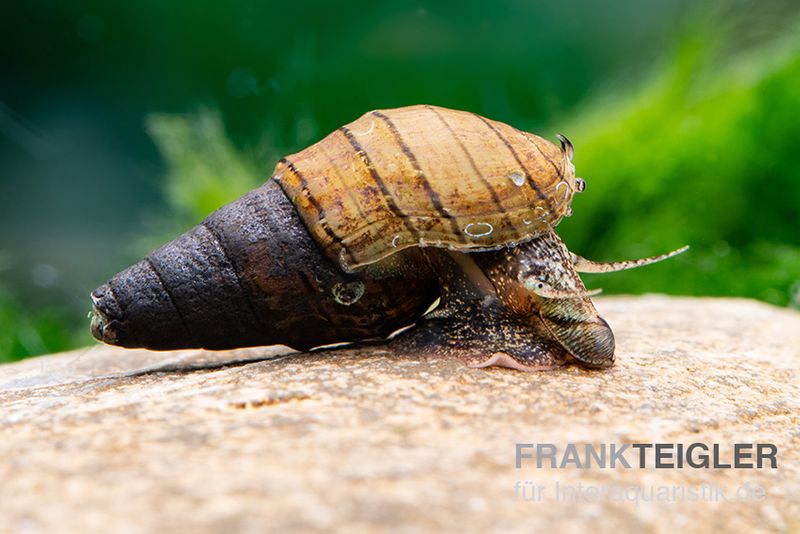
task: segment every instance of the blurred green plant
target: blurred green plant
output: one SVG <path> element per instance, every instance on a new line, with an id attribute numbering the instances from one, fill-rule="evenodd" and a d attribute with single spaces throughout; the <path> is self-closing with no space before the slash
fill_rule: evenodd
<path id="1" fill-rule="evenodd" d="M 33 355 L 57 352 L 70 349 L 86 342 L 81 339 L 83 331 L 78 332 L 73 321 L 61 310 L 53 309 L 30 310 L 14 296 L 9 288 L 0 283 L 0 363 L 18 360 Z"/>
<path id="2" fill-rule="evenodd" d="M 144 246 L 149 249 L 148 243 L 161 244 L 163 235 L 176 229 L 185 230 L 198 222 L 219 207 L 239 197 L 263 181 L 265 173 L 260 171 L 255 156 L 235 147 L 227 135 L 219 112 L 204 108 L 195 113 L 185 115 L 165 114 L 151 114 L 146 121 L 147 130 L 163 157 L 167 170 L 163 184 L 168 211 L 158 218 L 158 229 L 145 239 Z"/>
<path id="3" fill-rule="evenodd" d="M 598 99 L 574 113 L 574 119 L 563 126 L 575 145 L 577 173 L 587 179 L 587 191 L 573 202 L 575 216 L 558 227 L 571 249 L 595 259 L 640 257 L 689 243 L 693 249 L 681 257 L 647 269 L 587 279 L 591 285 L 604 287 L 608 293 L 662 292 L 676 294 L 742 296 L 800 308 L 800 160 L 797 156 L 800 123 L 797 119 L 800 100 L 800 26 L 786 40 L 727 55 L 721 46 L 708 46 L 726 41 L 702 31 L 686 38 L 662 70 L 636 90 L 613 93 L 613 98 Z"/>
<path id="4" fill-rule="evenodd" d="M 10 270 L 17 259 L 7 252 L 0 250 L 0 363 L 11 362 L 35 355 L 66 351 L 86 344 L 90 337 L 87 329 L 88 321 L 85 317 L 75 316 L 62 306 L 51 304 L 44 306 L 19 297 L 15 285 L 2 278 Z"/>

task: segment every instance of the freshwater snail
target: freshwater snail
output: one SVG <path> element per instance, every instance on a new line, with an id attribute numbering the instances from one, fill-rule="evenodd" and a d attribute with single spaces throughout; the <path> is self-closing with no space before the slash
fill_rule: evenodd
<path id="1" fill-rule="evenodd" d="M 582 191 L 586 183 L 575 175 L 571 143 L 559 135 L 560 147 L 534 135 L 474 114 L 431 106 L 414 106 L 368 113 L 301 152 L 281 159 L 267 183 L 215 212 L 195 228 L 158 249 L 93 292 L 92 333 L 98 340 L 123 346 L 155 349 L 198 348 L 219 349 L 280 343 L 302 351 L 332 343 L 384 338 L 401 327 L 417 324 L 389 341 L 416 351 L 458 358 L 474 366 L 501 365 L 527 370 L 554 367 L 571 356 L 589 366 L 604 367 L 614 363 L 614 337 L 609 327 L 597 314 L 576 271 L 612 271 L 655 262 L 682 251 L 643 260 L 600 264 L 569 253 L 553 229 L 569 211 L 573 193 Z M 433 312 L 424 313 L 439 298 L 441 303 Z"/>

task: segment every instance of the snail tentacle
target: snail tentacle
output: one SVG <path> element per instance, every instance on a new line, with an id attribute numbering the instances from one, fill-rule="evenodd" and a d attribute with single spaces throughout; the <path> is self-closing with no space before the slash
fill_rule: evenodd
<path id="1" fill-rule="evenodd" d="M 588 259 L 574 253 L 570 253 L 572 262 L 576 271 L 583 273 L 607 273 L 620 271 L 644 266 L 656 263 L 676 256 L 688 250 L 690 246 L 686 245 L 668 253 L 660 255 L 639 259 L 614 262 L 599 262 Z"/>

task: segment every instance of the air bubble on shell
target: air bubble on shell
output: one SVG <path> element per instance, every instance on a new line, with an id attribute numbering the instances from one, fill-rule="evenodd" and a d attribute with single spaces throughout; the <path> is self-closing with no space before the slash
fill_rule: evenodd
<path id="1" fill-rule="evenodd" d="M 396 234 L 393 238 L 391 243 L 392 247 L 397 248 L 398 245 L 397 244 L 401 236 L 400 234 Z"/>
<path id="2" fill-rule="evenodd" d="M 517 186 L 522 187 L 525 183 L 525 178 L 524 174 L 518 171 L 513 171 L 509 177 L 513 183 Z"/>
<path id="3" fill-rule="evenodd" d="M 359 300 L 363 295 L 365 291 L 365 287 L 363 282 L 358 280 L 354 281 L 335 284 L 331 290 L 332 293 L 336 302 L 345 306 L 350 306 Z"/>
<path id="4" fill-rule="evenodd" d="M 540 206 L 536 206 L 534 212 L 534 213 L 539 220 L 544 220 L 547 218 L 548 214 L 547 210 L 544 208 Z M 536 212 L 540 211 L 542 212 L 537 215 Z"/>
<path id="5" fill-rule="evenodd" d="M 533 221 L 527 219 L 523 219 L 522 221 L 525 225 L 529 225 L 532 224 Z"/>
<path id="6" fill-rule="evenodd" d="M 339 250 L 338 258 L 340 266 L 347 272 L 353 272 L 353 264 L 348 260 L 347 256 L 347 252 L 345 248 Z"/>
<path id="7" fill-rule="evenodd" d="M 374 120 L 370 122 L 370 126 L 366 131 L 362 132 L 352 132 L 357 136 L 364 136 L 370 134 L 374 129 L 375 124 Z"/>
<path id="8" fill-rule="evenodd" d="M 464 229 L 464 232 L 468 235 L 472 237 L 484 237 L 489 235 L 493 232 L 494 228 L 490 223 L 486 222 L 480 222 L 476 223 L 468 223 Z"/>

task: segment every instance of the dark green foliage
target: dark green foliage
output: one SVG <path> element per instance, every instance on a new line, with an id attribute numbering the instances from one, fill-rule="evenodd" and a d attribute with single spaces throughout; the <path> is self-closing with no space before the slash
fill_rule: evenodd
<path id="1" fill-rule="evenodd" d="M 64 351 L 86 343 L 89 339 L 82 330 L 76 330 L 75 321 L 65 315 L 63 311 L 54 308 L 34 310 L 26 309 L 10 295 L 6 291 L 0 290 L 0 359 L 0 363 L 21 359 L 33 355 Z"/>
<path id="2" fill-rule="evenodd" d="M 636 93 L 615 102 L 598 102 L 563 126 L 576 145 L 576 167 L 587 182 L 587 192 L 573 202 L 575 216 L 558 227 L 570 246 L 584 255 L 599 259 L 638 257 L 653 254 L 688 243 L 692 251 L 668 263 L 624 274 L 591 278 L 591 284 L 603 286 L 610 293 L 658 292 L 697 295 L 749 296 L 777 304 L 800 307 L 800 161 L 799 154 L 800 124 L 795 115 L 800 107 L 800 39 L 793 38 L 752 54 L 741 54 L 725 61 L 703 56 L 694 48 L 686 45 L 666 69 Z"/>

